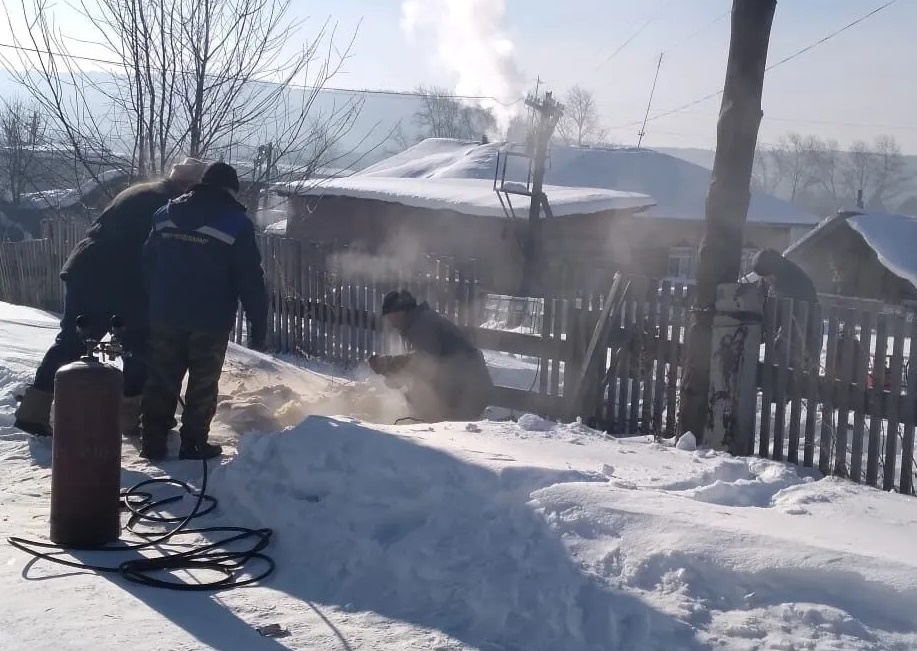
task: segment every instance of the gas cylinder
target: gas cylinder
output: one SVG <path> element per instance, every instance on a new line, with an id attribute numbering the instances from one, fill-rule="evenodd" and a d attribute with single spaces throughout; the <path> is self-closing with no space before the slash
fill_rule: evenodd
<path id="1" fill-rule="evenodd" d="M 123 388 L 123 377 L 120 370 L 91 356 L 87 356 L 63 367 L 56 373 L 54 391 L 54 423 L 52 445 L 50 535 L 53 542 L 64 547 L 90 549 L 118 540 L 120 535 L 120 481 L 121 435 L 119 423 L 119 411 Z"/>

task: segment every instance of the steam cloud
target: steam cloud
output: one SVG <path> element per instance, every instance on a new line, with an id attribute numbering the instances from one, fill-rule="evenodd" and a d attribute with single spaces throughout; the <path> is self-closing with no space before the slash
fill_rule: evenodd
<path id="1" fill-rule="evenodd" d="M 402 27 L 408 36 L 416 36 L 421 29 L 429 29 L 436 38 L 438 60 L 456 79 L 455 88 L 456 94 L 472 96 L 490 96 L 507 103 L 516 101 L 524 91 L 525 79 L 517 65 L 513 55 L 514 45 L 501 26 L 505 13 L 505 0 L 403 0 L 402 5 Z M 501 132 L 505 133 L 511 121 L 520 111 L 519 105 L 507 106 L 488 100 L 479 100 L 479 104 L 493 112 Z"/>

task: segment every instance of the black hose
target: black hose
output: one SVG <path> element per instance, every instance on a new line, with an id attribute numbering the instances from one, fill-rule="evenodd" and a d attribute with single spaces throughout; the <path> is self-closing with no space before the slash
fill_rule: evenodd
<path id="1" fill-rule="evenodd" d="M 121 508 L 131 513 L 124 529 L 148 541 L 134 544 L 127 543 L 79 550 L 97 552 L 126 552 L 143 550 L 166 543 L 176 536 L 224 533 L 229 535 L 212 543 L 193 546 L 186 551 L 163 555 L 159 557 L 128 560 L 113 566 L 94 565 L 67 560 L 58 555 L 68 553 L 69 548 L 57 544 L 14 537 L 6 538 L 10 545 L 36 558 L 73 568 L 105 573 L 118 573 L 129 581 L 148 586 L 180 591 L 214 591 L 234 588 L 256 583 L 271 575 L 276 567 L 274 560 L 261 552 L 268 546 L 274 530 L 267 528 L 219 527 L 187 528 L 193 519 L 207 515 L 216 508 L 218 501 L 206 493 L 208 478 L 207 460 L 202 458 L 202 480 L 199 492 L 186 482 L 169 477 L 144 480 L 120 492 Z M 176 486 L 188 494 L 196 497 L 194 508 L 187 516 L 171 517 L 149 515 L 148 511 L 183 499 L 181 494 L 152 502 L 152 494 L 139 489 L 158 484 Z M 210 570 L 223 574 L 221 579 L 197 583 L 184 583 L 156 578 L 152 574 L 158 572 L 170 572 L 181 570 Z M 178 522 L 175 528 L 164 534 L 137 531 L 134 527 L 143 521 L 162 524 Z M 237 578 L 237 572 L 254 560 L 260 561 L 266 566 L 261 573 L 245 578 Z M 238 551 L 227 551 L 224 547 L 247 539 L 254 539 L 249 549 Z M 162 368 L 148 362 L 148 367 L 162 374 Z M 178 395 L 178 402 L 185 409 L 184 399 Z M 122 358 L 133 354 L 121 351 Z"/>
<path id="2" fill-rule="evenodd" d="M 206 494 L 208 475 L 207 461 L 203 460 L 202 483 L 199 492 L 183 481 L 172 478 L 160 478 L 144 480 L 121 492 L 122 508 L 131 513 L 124 529 L 148 541 L 135 544 L 125 543 L 81 550 L 97 552 L 126 552 L 147 549 L 167 542 L 176 536 L 224 533 L 229 535 L 211 543 L 197 545 L 186 551 L 163 555 L 159 557 L 128 560 L 112 566 L 87 564 L 59 557 L 69 549 L 56 544 L 13 537 L 6 539 L 10 545 L 36 558 L 73 568 L 105 573 L 116 573 L 137 584 L 180 591 L 214 591 L 235 588 L 259 582 L 272 574 L 276 566 L 273 558 L 261 553 L 269 544 L 273 531 L 267 528 L 256 529 L 237 527 L 187 528 L 192 519 L 209 514 L 217 507 L 217 500 Z M 170 517 L 148 515 L 149 511 L 182 499 L 181 494 L 152 502 L 152 495 L 139 489 L 158 484 L 167 484 L 181 488 L 185 493 L 197 497 L 194 507 L 188 516 Z M 223 574 L 222 578 L 201 583 L 186 583 L 158 578 L 152 575 L 158 572 L 173 572 L 178 570 L 211 570 Z M 164 534 L 135 531 L 135 525 L 143 521 L 154 523 L 179 522 L 174 529 Z M 258 574 L 239 578 L 236 574 L 253 560 L 261 561 L 266 567 Z M 247 539 L 254 539 L 250 548 L 240 551 L 228 551 L 225 547 Z"/>

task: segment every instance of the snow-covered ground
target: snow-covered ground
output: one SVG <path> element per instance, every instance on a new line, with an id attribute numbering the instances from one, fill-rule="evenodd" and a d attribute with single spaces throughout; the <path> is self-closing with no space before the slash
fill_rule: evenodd
<path id="1" fill-rule="evenodd" d="M 913 552 L 917 500 L 805 473 L 784 464 L 656 444 L 644 438 L 616 439 L 576 424 L 558 425 L 527 414 L 517 421 L 393 426 L 368 423 L 400 411 L 380 388 L 308 370 L 233 347 L 227 362 L 215 437 L 232 446 L 211 477 L 210 490 L 221 504 L 201 525 L 266 526 L 276 531 L 268 552 L 277 562 L 277 572 L 262 585 L 217 594 L 162 591 L 30 560 L 0 541 L 0 647 L 3 651 L 84 650 L 325 650 L 329 649 L 504 650 L 901 650 L 917 648 L 917 559 Z M 55 317 L 34 310 L 0 305 L 0 516 L 6 533 L 39 538 L 47 534 L 50 452 L 46 442 L 31 440 L 11 428 L 14 391 L 25 381 L 56 330 Z M 165 473 L 194 482 L 200 478 L 197 462 L 168 462 L 151 469 L 124 445 L 123 485 Z M 278 639 L 259 636 L 256 627 L 278 623 L 289 635 Z"/>

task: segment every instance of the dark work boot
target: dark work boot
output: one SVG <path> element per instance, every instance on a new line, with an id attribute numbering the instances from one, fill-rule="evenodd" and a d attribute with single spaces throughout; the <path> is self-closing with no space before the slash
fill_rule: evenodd
<path id="1" fill-rule="evenodd" d="M 168 454 L 167 437 L 153 437 L 149 436 L 144 433 L 142 437 L 141 448 L 138 456 L 152 462 L 159 462 L 165 460 Z"/>
<path id="2" fill-rule="evenodd" d="M 22 431 L 35 436 L 45 437 L 53 435 L 50 421 L 50 416 L 54 394 L 38 390 L 30 386 L 26 390 L 15 413 L 15 421 L 14 426 Z"/>
<path id="3" fill-rule="evenodd" d="M 205 442 L 199 443 L 187 443 L 183 442 L 180 448 L 179 455 L 179 460 L 205 460 L 217 457 L 222 454 L 222 447 L 218 445 Z"/>

